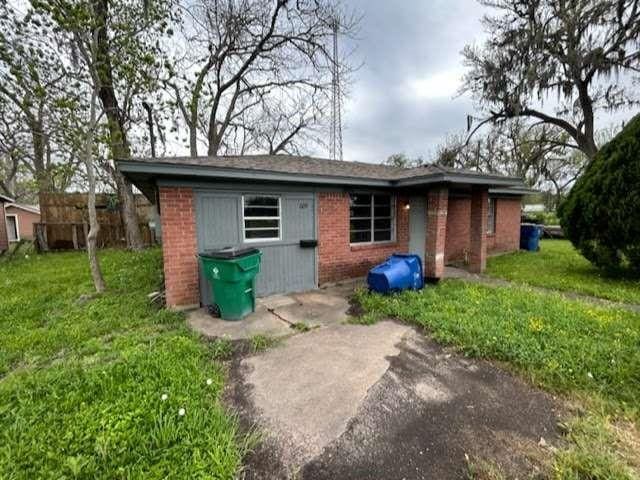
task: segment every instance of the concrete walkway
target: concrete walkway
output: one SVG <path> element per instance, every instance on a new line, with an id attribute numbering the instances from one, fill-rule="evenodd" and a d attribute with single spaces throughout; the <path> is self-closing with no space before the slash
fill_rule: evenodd
<path id="1" fill-rule="evenodd" d="M 309 328 L 317 328 L 342 323 L 348 319 L 347 312 L 350 306 L 348 298 L 362 281 L 350 281 L 340 283 L 327 288 L 298 293 L 283 295 L 275 295 L 258 299 L 255 312 L 239 321 L 226 321 L 212 316 L 204 309 L 195 310 L 187 313 L 187 321 L 191 328 L 208 338 L 227 338 L 231 340 L 247 339 L 256 335 L 264 335 L 274 337 L 283 337 L 296 332 L 294 325 L 304 325 Z"/>
<path id="2" fill-rule="evenodd" d="M 288 338 L 280 345 L 264 353 L 236 359 L 231 369 L 227 401 L 238 414 L 245 428 L 256 426 L 263 436 L 261 444 L 247 458 L 243 479 L 340 479 L 344 480 L 413 479 L 468 479 L 468 461 L 480 460 L 496 462 L 508 478 L 530 478 L 539 474 L 541 466 L 552 454 L 547 446 L 555 443 L 559 410 L 553 398 L 487 362 L 470 360 L 429 340 L 409 326 L 391 321 L 384 321 L 371 326 L 337 324 Z"/>

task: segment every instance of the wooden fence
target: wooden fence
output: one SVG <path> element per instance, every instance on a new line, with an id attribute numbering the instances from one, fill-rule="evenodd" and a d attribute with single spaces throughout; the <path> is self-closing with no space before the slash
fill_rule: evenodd
<path id="1" fill-rule="evenodd" d="M 87 193 L 40 193 L 39 198 L 41 217 L 40 223 L 34 224 L 34 240 L 39 251 L 81 249 L 86 248 L 86 239 L 89 228 L 88 224 Z M 117 197 L 113 194 L 96 194 L 96 211 L 100 230 L 97 241 L 98 248 L 126 248 L 126 237 L 122 219 L 117 203 Z M 156 244 L 155 231 L 149 227 L 149 222 L 157 221 L 154 208 L 143 195 L 135 195 L 136 212 L 145 245 Z"/>
<path id="2" fill-rule="evenodd" d="M 34 226 L 34 238 L 38 251 L 85 249 L 87 244 L 86 240 L 89 229 L 88 223 L 36 223 Z M 125 248 L 127 245 L 125 233 L 123 225 L 119 223 L 117 224 L 101 224 L 97 240 L 97 244 L 98 248 Z M 144 244 L 148 246 L 156 243 L 155 232 L 148 224 L 140 224 Z"/>

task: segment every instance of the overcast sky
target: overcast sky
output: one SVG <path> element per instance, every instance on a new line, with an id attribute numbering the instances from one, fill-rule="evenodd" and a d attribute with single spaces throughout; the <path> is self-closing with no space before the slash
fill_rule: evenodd
<path id="1" fill-rule="evenodd" d="M 357 57 L 365 63 L 355 74 L 350 96 L 345 105 L 343 116 L 344 159 L 379 163 L 394 153 L 403 152 L 411 156 L 422 156 L 427 160 L 447 134 L 465 130 L 467 113 L 474 113 L 470 98 L 455 96 L 463 73 L 461 51 L 465 44 L 481 41 L 483 33 L 480 21 L 484 10 L 475 0 L 441 0 L 393 2 L 388 0 L 351 0 L 347 3 L 364 14 L 359 34 Z"/>
<path id="2" fill-rule="evenodd" d="M 345 2 L 362 13 L 363 17 L 357 43 L 357 58 L 365 63 L 356 74 L 343 114 L 344 159 L 380 163 L 393 153 L 405 153 L 410 156 L 422 156 L 426 161 L 432 157 L 438 144 L 444 141 L 448 134 L 465 131 L 467 114 L 475 113 L 469 96 L 456 96 L 464 70 L 460 52 L 467 43 L 481 44 L 484 36 L 480 18 L 488 11 L 474 0 L 440 0 L 408 1 L 374 0 L 349 0 Z M 598 114 L 597 128 L 603 128 L 631 117 L 632 112 L 622 111 L 612 115 Z"/>

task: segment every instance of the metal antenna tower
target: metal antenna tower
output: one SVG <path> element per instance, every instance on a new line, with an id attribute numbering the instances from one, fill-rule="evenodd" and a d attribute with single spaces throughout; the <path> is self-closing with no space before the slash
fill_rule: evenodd
<path id="1" fill-rule="evenodd" d="M 333 26 L 333 50 L 332 73 L 332 108 L 331 113 L 330 154 L 332 159 L 337 160 L 343 160 L 342 124 L 341 115 L 341 103 L 342 103 L 340 87 L 340 75 L 338 49 L 338 37 L 339 25 L 336 17 Z"/>

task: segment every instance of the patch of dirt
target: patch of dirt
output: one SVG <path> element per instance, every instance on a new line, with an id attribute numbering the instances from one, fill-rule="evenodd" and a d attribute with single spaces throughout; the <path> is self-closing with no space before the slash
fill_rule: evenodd
<path id="1" fill-rule="evenodd" d="M 349 299 L 349 308 L 346 313 L 348 316 L 356 318 L 360 317 L 366 313 L 365 309 L 362 306 L 355 296 L 356 295 L 352 295 Z"/>

